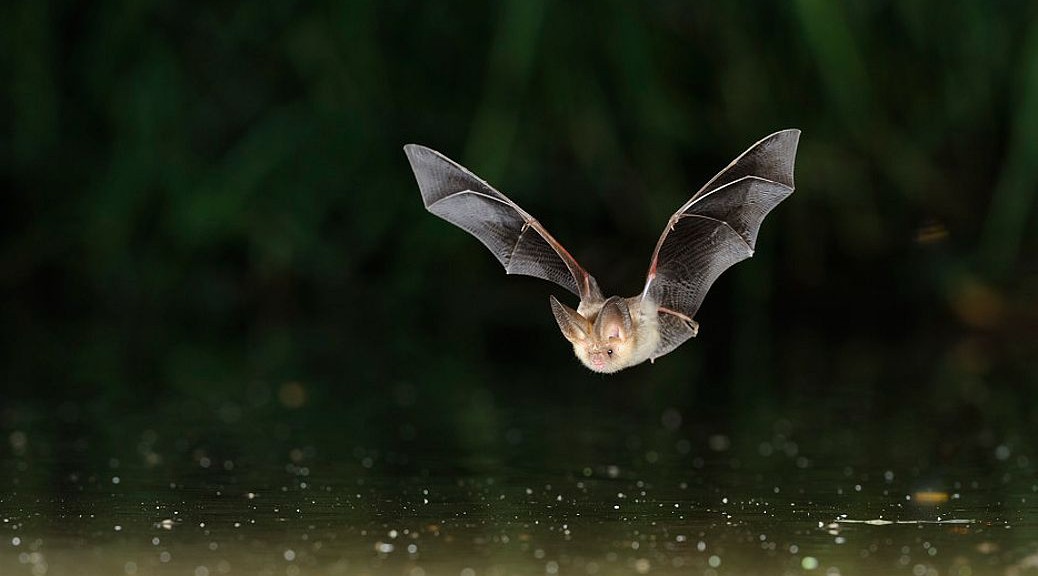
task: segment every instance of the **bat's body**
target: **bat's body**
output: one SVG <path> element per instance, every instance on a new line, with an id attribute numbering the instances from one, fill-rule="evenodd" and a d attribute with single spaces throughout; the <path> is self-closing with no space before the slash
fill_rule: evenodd
<path id="1" fill-rule="evenodd" d="M 564 322 L 565 307 L 552 297 L 551 303 L 564 334 L 573 344 L 575 353 L 584 365 L 595 371 L 611 373 L 652 359 L 659 346 L 660 338 L 658 315 L 658 306 L 651 300 L 636 296 L 627 298 L 614 297 L 609 307 L 619 309 L 621 323 L 610 323 L 604 315 L 602 326 L 621 328 L 625 308 L 630 318 L 630 330 L 624 335 L 596 334 L 593 329 L 607 301 L 581 302 L 577 309 L 578 314 L 587 320 L 592 328 L 584 333 L 591 336 L 585 339 L 580 332 L 568 332 Z M 580 319 L 575 319 L 579 326 Z"/>
<path id="2" fill-rule="evenodd" d="M 760 224 L 769 211 L 793 192 L 793 166 L 800 130 L 785 130 L 768 136 L 752 146 L 707 183 L 671 217 L 656 246 L 641 295 L 604 298 L 596 282 L 544 227 L 515 203 L 464 168 L 431 149 L 412 144 L 404 147 L 417 179 L 427 209 L 472 234 L 493 252 L 509 274 L 524 274 L 551 280 L 581 298 L 576 310 L 565 306 L 552 296 L 549 301 L 563 335 L 572 343 L 577 358 L 592 371 L 610 373 L 665 355 L 698 332 L 698 324 L 693 318 L 711 284 L 724 270 L 752 254 Z"/>

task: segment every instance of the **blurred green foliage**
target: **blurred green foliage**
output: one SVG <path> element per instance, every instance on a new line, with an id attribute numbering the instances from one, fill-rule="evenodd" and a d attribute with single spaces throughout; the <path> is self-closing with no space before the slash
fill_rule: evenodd
<path id="1" fill-rule="evenodd" d="M 589 391 L 617 386 L 650 403 L 711 406 L 753 421 L 759 414 L 748 407 L 776 402 L 790 393 L 851 387 L 889 411 L 886 395 L 907 385 L 927 389 L 949 423 L 976 409 L 994 421 L 1031 423 L 1018 400 L 1034 397 L 1038 285 L 1036 193 L 1038 186 L 1038 4 L 1031 2 L 877 2 L 709 3 L 612 1 L 589 4 L 515 0 L 503 2 L 116 3 L 10 2 L 0 7 L 1 174 L 6 192 L 0 274 L 4 333 L 0 361 L 6 398 L 35 405 L 64 399 L 110 415 L 180 396 L 222 402 L 256 383 L 304 382 L 312 410 L 336 419 L 394 409 L 390 390 L 413 389 L 426 409 L 454 414 L 470 431 L 501 424 L 493 398 L 533 395 L 575 404 Z M 411 141 L 429 145 L 464 163 L 532 212 L 596 275 L 606 292 L 635 293 L 663 221 L 689 194 L 753 141 L 787 126 L 803 129 L 795 193 L 764 224 L 757 257 L 721 277 L 703 306 L 701 337 L 657 363 L 602 380 L 577 365 L 548 312 L 547 295 L 561 290 L 534 279 L 506 277 L 477 241 L 425 212 L 400 146 Z"/>

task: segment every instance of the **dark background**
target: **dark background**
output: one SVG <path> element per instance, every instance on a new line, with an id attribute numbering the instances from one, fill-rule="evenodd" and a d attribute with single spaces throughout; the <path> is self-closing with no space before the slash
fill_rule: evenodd
<path id="1" fill-rule="evenodd" d="M 5 193 L 0 260 L 0 419 L 5 428 L 73 425 L 78 434 L 103 434 L 123 418 L 169 419 L 196 409 L 234 423 L 244 410 L 299 414 L 310 426 L 385 446 L 458 421 L 457 436 L 504 438 L 513 407 L 591 423 L 590 402 L 613 405 L 611 415 L 659 423 L 659 407 L 680 407 L 691 434 L 763 422 L 810 399 L 836 398 L 832 421 L 889 418 L 893 429 L 925 422 L 936 440 L 949 429 L 969 428 L 978 447 L 1006 437 L 1033 438 L 1038 378 L 1038 215 L 1038 4 L 1031 2 L 836 2 L 805 0 L 790 3 L 568 2 L 516 0 L 508 2 L 113 3 L 9 2 L 0 7 L 0 176 Z M 491 182 L 540 219 L 613 294 L 638 292 L 651 250 L 667 218 L 694 190 L 750 144 L 775 130 L 803 129 L 796 169 L 797 192 L 766 219 L 755 256 L 722 276 L 703 304 L 699 337 L 657 362 L 604 378 L 580 367 L 549 314 L 549 293 L 576 305 L 562 289 L 535 279 L 508 276 L 476 240 L 424 211 L 401 146 L 412 141 L 440 150 Z"/>

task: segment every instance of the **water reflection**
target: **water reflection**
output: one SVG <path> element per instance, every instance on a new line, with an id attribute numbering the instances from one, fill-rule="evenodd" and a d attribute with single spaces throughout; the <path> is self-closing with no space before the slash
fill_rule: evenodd
<path id="1" fill-rule="evenodd" d="M 820 414 L 841 406 L 801 396 L 798 408 L 753 420 L 755 426 L 739 428 L 711 421 L 709 414 L 663 403 L 619 404 L 607 398 L 587 398 L 579 407 L 561 402 L 515 401 L 503 415 L 491 396 L 470 400 L 501 418 L 493 423 L 477 416 L 464 430 L 485 433 L 462 438 L 454 419 L 419 413 L 391 422 L 312 419 L 300 400 L 306 392 L 298 384 L 273 389 L 292 402 L 169 404 L 144 417 L 125 417 L 107 424 L 101 436 L 87 418 L 60 416 L 58 426 L 26 406 L 6 415 L 0 565 L 4 574 L 382 574 L 475 576 L 505 574 L 1026 574 L 1038 557 L 1035 499 L 1038 493 L 1030 457 L 1006 441 L 960 458 L 941 458 L 942 445 L 967 446 L 973 432 L 938 438 L 936 446 L 873 448 L 900 435 L 926 433 L 925 425 L 882 421 L 834 427 Z M 385 398 L 390 404 L 414 404 L 415 389 L 397 388 Z M 363 427 L 391 430 L 379 443 Z"/>

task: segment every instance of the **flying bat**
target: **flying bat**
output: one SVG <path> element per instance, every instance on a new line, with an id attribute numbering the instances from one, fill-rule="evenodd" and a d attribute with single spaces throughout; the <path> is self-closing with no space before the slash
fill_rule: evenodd
<path id="1" fill-rule="evenodd" d="M 757 142 L 717 174 L 671 216 L 653 252 L 642 293 L 632 297 L 604 297 L 596 281 L 538 220 L 483 180 L 437 151 L 413 143 L 403 147 L 417 180 L 426 209 L 472 234 L 494 253 L 508 274 L 522 274 L 549 280 L 572 292 L 581 299 L 575 311 L 550 295 L 550 306 L 564 337 L 572 344 L 576 357 L 594 372 L 611 373 L 667 354 L 699 332 L 695 316 L 710 286 L 723 271 L 753 254 L 760 225 L 767 214 L 794 191 L 793 170 L 800 130 L 790 129 L 774 133 Z"/>

